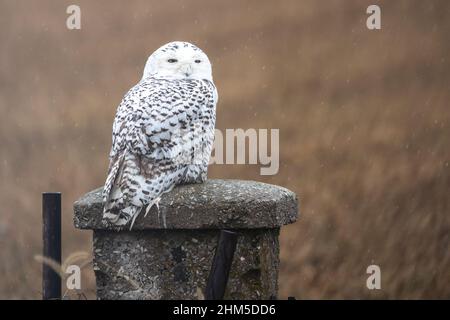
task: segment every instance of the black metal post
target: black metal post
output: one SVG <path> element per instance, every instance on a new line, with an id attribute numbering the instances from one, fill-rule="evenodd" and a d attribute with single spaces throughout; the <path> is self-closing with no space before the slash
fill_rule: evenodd
<path id="1" fill-rule="evenodd" d="M 43 231 L 43 256 L 56 262 L 61 266 L 61 193 L 43 193 L 42 196 Z M 47 264 L 43 262 L 42 296 L 43 300 L 56 299 L 61 299 L 61 276 L 56 272 Z"/>
<path id="2" fill-rule="evenodd" d="M 205 292 L 205 299 L 210 300 L 222 300 L 224 296 L 225 291 L 233 258 L 237 243 L 238 234 L 239 233 L 227 230 L 221 230 L 218 244 L 213 261 L 207 284 Z"/>

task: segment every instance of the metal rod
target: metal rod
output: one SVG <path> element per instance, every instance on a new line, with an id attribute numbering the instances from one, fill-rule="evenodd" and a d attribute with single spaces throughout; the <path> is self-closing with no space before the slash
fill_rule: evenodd
<path id="1" fill-rule="evenodd" d="M 205 293 L 205 299 L 210 300 L 221 300 L 223 299 L 230 271 L 235 250 L 236 249 L 238 233 L 227 230 L 221 230 L 218 243 L 214 257 L 206 288 Z"/>
<path id="2" fill-rule="evenodd" d="M 43 256 L 61 265 L 61 193 L 43 193 L 42 196 L 43 232 Z M 44 261 L 43 265 L 42 292 L 42 296 L 43 300 L 57 299 L 61 299 L 61 276 Z"/>

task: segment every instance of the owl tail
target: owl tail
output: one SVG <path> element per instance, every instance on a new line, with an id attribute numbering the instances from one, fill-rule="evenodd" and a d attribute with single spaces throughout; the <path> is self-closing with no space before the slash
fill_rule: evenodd
<path id="1" fill-rule="evenodd" d="M 118 158 L 113 159 L 111 160 L 107 178 L 105 184 L 103 191 L 103 203 L 107 203 L 111 197 L 116 181 L 120 181 L 121 172 L 123 169 L 124 159 L 124 155 L 123 155 Z"/>
<path id="2" fill-rule="evenodd" d="M 115 226 L 119 227 L 123 227 L 131 221 L 133 222 L 130 227 L 130 231 L 133 225 L 135 220 L 141 211 L 142 207 L 138 207 L 133 205 L 129 205 L 129 206 L 122 209 L 113 205 L 105 208 L 103 215 L 103 219 L 104 219 Z"/>
<path id="3" fill-rule="evenodd" d="M 136 218 L 142 207 L 124 203 L 124 196 L 120 187 L 120 183 L 124 168 L 124 162 L 125 154 L 122 154 L 121 156 L 111 161 L 107 179 L 106 180 L 103 192 L 103 200 L 104 204 L 103 219 L 112 224 L 119 227 L 126 225 L 131 220 Z"/>

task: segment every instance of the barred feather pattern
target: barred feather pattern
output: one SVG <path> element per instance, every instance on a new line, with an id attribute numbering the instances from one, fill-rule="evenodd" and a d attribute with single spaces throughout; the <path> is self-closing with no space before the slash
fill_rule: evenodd
<path id="1" fill-rule="evenodd" d="M 178 184 L 202 182 L 207 179 L 207 170 L 212 148 L 216 115 L 217 91 L 212 81 L 204 79 L 166 79 L 150 76 L 143 79 L 126 94 L 118 108 L 113 127 L 113 135 L 108 174 L 103 192 L 104 210 L 103 217 L 107 222 L 120 227 L 132 222 L 144 207 L 154 204 L 165 193 Z"/>

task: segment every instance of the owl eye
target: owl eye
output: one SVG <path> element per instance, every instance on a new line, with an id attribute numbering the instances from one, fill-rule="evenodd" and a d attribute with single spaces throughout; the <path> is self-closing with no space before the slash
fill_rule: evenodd
<path id="1" fill-rule="evenodd" d="M 198 63 L 202 62 L 200 61 L 202 60 L 198 60 L 198 59 L 193 62 Z"/>
<path id="2" fill-rule="evenodd" d="M 167 62 L 171 63 L 175 63 L 179 60 L 175 59 L 168 59 Z"/>

